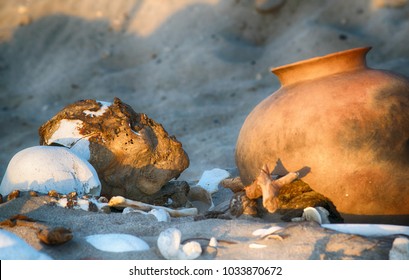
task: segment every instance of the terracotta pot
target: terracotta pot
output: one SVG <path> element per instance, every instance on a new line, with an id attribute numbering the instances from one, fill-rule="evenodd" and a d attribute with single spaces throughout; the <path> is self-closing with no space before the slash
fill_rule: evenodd
<path id="1" fill-rule="evenodd" d="M 294 171 L 306 166 L 310 168 L 310 172 L 303 178 L 314 190 L 326 196 L 332 200 L 347 222 L 358 221 L 409 224 L 409 79 L 387 71 L 370 69 L 366 66 L 365 57 L 370 47 L 352 49 L 271 69 L 281 82 L 281 88 L 256 106 L 245 121 L 239 135 L 236 148 L 236 161 L 242 181 L 247 185 L 253 181 L 262 165 L 267 163 L 271 171 L 279 158 L 288 170 Z"/>

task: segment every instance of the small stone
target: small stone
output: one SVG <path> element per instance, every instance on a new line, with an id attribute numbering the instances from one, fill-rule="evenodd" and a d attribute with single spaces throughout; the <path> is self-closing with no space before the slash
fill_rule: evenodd
<path id="1" fill-rule="evenodd" d="M 181 239 L 181 233 L 178 229 L 174 228 L 169 228 L 162 232 L 161 232 L 158 238 L 157 243 L 158 248 L 161 254 L 164 258 L 169 260 L 173 259 L 177 259 L 177 257 L 180 245 Z"/>
<path id="2" fill-rule="evenodd" d="M 48 196 L 56 198 L 59 198 L 60 197 L 59 193 L 55 190 L 51 190 L 48 192 Z"/>
<path id="3" fill-rule="evenodd" d="M 74 191 L 69 193 L 68 192 L 67 197 L 68 199 L 72 199 L 76 200 L 78 196 L 77 192 Z"/>
<path id="4" fill-rule="evenodd" d="M 209 242 L 209 246 L 211 247 L 215 247 L 215 249 L 218 245 L 217 239 L 214 237 L 212 237 Z"/>
<path id="5" fill-rule="evenodd" d="M 8 201 L 18 198 L 20 196 L 20 192 L 19 190 L 15 190 L 13 191 L 9 194 L 7 199 Z"/>
<path id="6" fill-rule="evenodd" d="M 31 197 L 38 197 L 38 192 L 34 191 L 30 191 L 29 194 Z"/>
<path id="7" fill-rule="evenodd" d="M 104 213 L 109 214 L 111 213 L 111 208 L 107 205 L 102 207 L 101 206 L 100 211 Z"/>
<path id="8" fill-rule="evenodd" d="M 203 188 L 199 186 L 196 186 L 191 188 L 189 192 L 187 197 L 189 201 L 193 206 L 194 207 L 198 209 L 199 213 L 204 213 L 209 210 L 214 206 L 212 199 L 212 198 L 209 192 Z"/>
<path id="9" fill-rule="evenodd" d="M 198 242 L 194 241 L 192 241 L 183 245 L 182 247 L 178 252 L 178 259 L 183 260 L 192 260 L 197 258 L 201 255 L 202 251 L 201 246 Z"/>
<path id="10" fill-rule="evenodd" d="M 0 204 L 3 203 L 3 197 L 0 193 Z"/>
<path id="11" fill-rule="evenodd" d="M 40 229 L 37 233 L 37 237 L 44 243 L 48 245 L 59 245 L 67 242 L 73 238 L 73 234 L 72 234 L 71 230 L 67 229 L 63 227 L 56 227 L 58 228 L 48 229 Z"/>
<path id="12" fill-rule="evenodd" d="M 67 200 L 67 202 L 65 208 L 71 209 L 75 208 L 73 207 L 76 206 L 76 202 L 73 200 Z"/>
<path id="13" fill-rule="evenodd" d="M 106 197 L 102 196 L 98 198 L 98 202 L 101 203 L 108 203 L 108 199 Z"/>
<path id="14" fill-rule="evenodd" d="M 93 212 L 98 212 L 99 210 L 96 204 L 90 201 L 89 202 L 88 211 Z"/>

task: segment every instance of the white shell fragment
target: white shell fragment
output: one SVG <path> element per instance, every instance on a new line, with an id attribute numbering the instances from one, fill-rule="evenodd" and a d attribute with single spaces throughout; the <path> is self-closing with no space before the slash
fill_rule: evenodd
<path id="1" fill-rule="evenodd" d="M 149 245 L 143 240 L 139 238 L 132 235 L 126 234 L 117 234 L 101 234 L 91 235 L 86 237 L 86 241 L 94 247 L 99 250 L 109 252 L 121 252 L 138 251 L 142 251 L 149 250 Z"/>
<path id="2" fill-rule="evenodd" d="M 319 223 L 317 224 L 322 224 L 322 221 L 320 213 L 315 208 L 311 207 L 306 207 L 308 208 L 305 208 L 303 213 L 302 218 L 307 221 L 313 221 Z"/>
<path id="3" fill-rule="evenodd" d="M 216 247 L 214 248 L 218 247 L 218 242 L 216 238 L 214 237 L 212 237 L 209 242 L 209 246 L 212 247 Z"/>
<path id="4" fill-rule="evenodd" d="M 230 177 L 230 173 L 223 169 L 215 168 L 213 169 L 204 171 L 198 183 L 196 184 L 198 185 L 205 189 L 211 194 L 212 194 L 218 191 L 218 187 L 220 182 L 225 179 L 229 177 Z"/>
<path id="5" fill-rule="evenodd" d="M 158 248 L 160 252 L 165 259 L 172 260 L 191 260 L 195 259 L 201 255 L 202 251 L 200 244 L 198 242 L 192 241 L 187 243 L 182 246 L 180 245 L 181 239 L 181 233 L 178 229 L 174 228 L 169 228 L 160 233 L 157 243 Z"/>
<path id="6" fill-rule="evenodd" d="M 254 249 L 260 249 L 265 248 L 268 246 L 264 244 L 251 243 L 250 245 L 249 243 L 249 248 Z"/>
<path id="7" fill-rule="evenodd" d="M 384 236 L 401 234 L 405 235 L 409 235 L 409 226 L 403 226 L 383 224 L 323 224 L 322 227 L 333 230 L 341 232 L 348 234 L 354 234 L 366 236 Z"/>
<path id="8" fill-rule="evenodd" d="M 263 238 L 274 233 L 279 230 L 284 229 L 281 227 L 277 226 L 273 226 L 267 229 L 259 229 L 255 230 L 252 234 L 254 236 L 258 236 L 259 238 Z"/>
<path id="9" fill-rule="evenodd" d="M 315 207 L 317 208 L 312 207 L 308 207 L 304 209 L 302 217 L 297 217 L 292 219 L 293 222 L 309 221 L 313 221 L 321 225 L 322 224 L 329 224 L 330 222 L 328 217 L 329 213 L 325 208 L 321 207 Z"/>
<path id="10" fill-rule="evenodd" d="M 47 193 L 51 190 L 56 190 L 58 193 L 65 194 L 76 191 L 80 197 L 85 194 L 99 195 L 101 190 L 101 184 L 97 174 L 92 165 L 85 160 L 77 156 L 68 149 L 63 147 L 47 146 L 36 146 L 19 151 L 11 160 L 8 166 L 0 186 L 0 192 L 3 196 L 9 194 L 12 190 L 28 191 L 32 190 L 41 193 Z"/>
<path id="11" fill-rule="evenodd" d="M 38 251 L 32 247 L 22 239 L 16 235 L 10 232 L 0 229 L 0 260 L 51 260 L 51 258 L 47 255 Z"/>
<path id="12" fill-rule="evenodd" d="M 391 249 L 389 253 L 389 259 L 392 260 L 409 260 L 409 239 L 404 237 L 397 237 L 394 241 Z"/>

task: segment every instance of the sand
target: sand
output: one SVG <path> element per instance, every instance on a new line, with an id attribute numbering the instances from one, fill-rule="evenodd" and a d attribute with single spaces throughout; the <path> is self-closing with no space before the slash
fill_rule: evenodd
<path id="1" fill-rule="evenodd" d="M 0 176 L 1 179 L 11 158 L 19 150 L 39 144 L 37 128 L 66 105 L 80 99 L 92 99 L 111 101 L 116 96 L 163 125 L 167 131 L 181 141 L 192 163 L 179 180 L 198 181 L 203 171 L 215 168 L 235 168 L 234 153 L 236 140 L 243 121 L 255 105 L 280 87 L 278 80 L 270 72 L 270 68 L 305 59 L 355 47 L 372 46 L 373 50 L 368 54 L 368 63 L 371 67 L 391 70 L 409 76 L 409 46 L 406 39 L 409 29 L 409 2 L 400 0 L 347 1 L 237 1 L 231 0 L 129 1 L 64 1 L 60 0 L 26 1 L 3 0 L 0 4 Z M 2 219 L 18 212 L 25 212 L 34 218 L 71 227 L 75 233 L 74 240 L 57 250 L 39 245 L 30 232 L 19 233 L 33 245 L 58 259 L 115 258 L 160 258 L 155 250 L 143 253 L 113 255 L 97 252 L 84 243 L 84 236 L 91 233 L 110 232 L 114 228 L 124 233 L 133 233 L 144 239 L 153 247 L 159 231 L 170 226 L 181 228 L 184 234 L 243 240 L 243 245 L 229 245 L 227 251 L 217 254 L 217 258 L 242 258 L 242 249 L 247 248 L 252 229 L 270 226 L 268 222 L 259 219 L 211 220 L 196 222 L 186 218 L 173 220 L 170 224 L 158 223 L 144 216 L 125 216 L 119 213 L 106 215 L 55 208 L 50 212 L 42 206 L 24 206 L 23 202 L 41 204 L 41 198 L 21 199 L 0 206 L 0 215 Z M 270 246 L 281 246 L 279 252 L 263 250 L 245 256 L 249 258 L 386 258 L 393 239 L 378 243 L 381 253 L 366 257 L 363 251 L 350 253 L 327 245 L 334 239 L 327 231 L 310 223 L 288 228 L 295 237 L 301 229 L 308 228 L 307 235 L 317 248 L 305 243 L 303 253 L 294 253 L 299 249 L 283 249 L 291 238 L 274 245 L 276 241 L 267 241 Z M 93 227 L 82 226 L 91 223 Z M 373 242 L 364 238 L 363 242 Z"/>

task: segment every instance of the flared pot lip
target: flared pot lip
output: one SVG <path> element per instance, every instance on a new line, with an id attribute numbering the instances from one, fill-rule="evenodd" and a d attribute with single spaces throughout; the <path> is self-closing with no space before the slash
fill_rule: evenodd
<path id="1" fill-rule="evenodd" d="M 274 73 L 280 72 L 281 70 L 290 68 L 309 63 L 313 63 L 320 60 L 325 59 L 329 59 L 333 57 L 342 56 L 349 55 L 347 54 L 354 53 L 361 53 L 365 54 L 371 50 L 373 46 L 366 46 L 364 47 L 360 47 L 336 52 L 321 56 L 317 56 L 312 58 L 307 59 L 284 65 L 276 67 L 271 68 L 271 72 Z"/>

